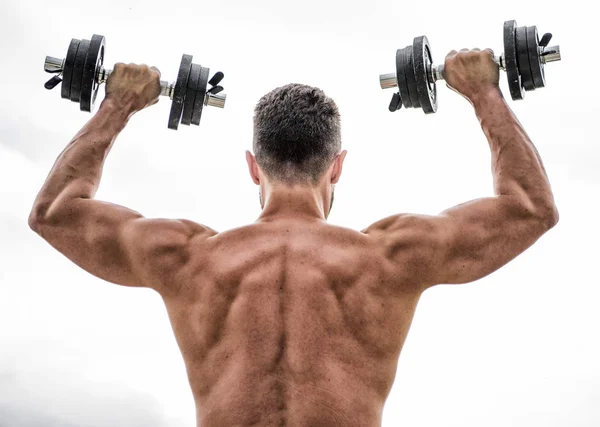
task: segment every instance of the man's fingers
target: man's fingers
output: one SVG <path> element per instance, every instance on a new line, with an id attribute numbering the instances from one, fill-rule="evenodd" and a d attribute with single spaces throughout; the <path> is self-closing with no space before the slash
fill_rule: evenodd
<path id="1" fill-rule="evenodd" d="M 455 56 L 459 53 L 479 52 L 483 52 L 482 51 L 480 48 L 475 47 L 475 48 L 470 49 L 466 48 L 460 49 L 460 51 L 454 50 L 450 51 L 446 56 L 447 58 Z M 489 52 L 493 57 L 494 53 L 493 50 L 489 48 L 483 50 L 484 53 L 485 52 Z"/>
<path id="2" fill-rule="evenodd" d="M 125 64 L 121 62 L 117 62 L 114 66 L 113 69 L 113 73 L 118 72 L 119 72 L 126 66 Z"/>
<path id="3" fill-rule="evenodd" d="M 157 67 L 153 66 L 151 66 L 150 69 L 158 73 L 160 79 L 161 76 L 161 73 L 159 69 Z"/>
<path id="4" fill-rule="evenodd" d="M 446 59 L 456 56 L 458 52 L 456 50 L 452 50 L 446 55 Z"/>

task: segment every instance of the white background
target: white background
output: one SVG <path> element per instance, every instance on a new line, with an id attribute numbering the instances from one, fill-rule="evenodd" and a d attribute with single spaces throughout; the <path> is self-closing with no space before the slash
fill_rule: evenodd
<path id="1" fill-rule="evenodd" d="M 416 110 L 387 112 L 391 91 L 379 90 L 378 75 L 394 71 L 395 51 L 425 33 L 438 63 L 451 48 L 491 47 L 501 53 L 503 20 L 516 19 L 519 25 L 537 25 L 540 32 L 553 31 L 564 61 L 547 66 L 547 88 L 526 95 L 526 101 L 509 102 L 539 149 L 551 180 L 561 216 L 560 224 L 515 261 L 489 277 L 471 285 L 434 287 L 423 296 L 400 361 L 395 383 L 384 410 L 384 426 L 600 426 L 600 376 L 598 246 L 598 188 L 599 184 L 598 91 L 594 77 L 597 72 L 595 17 L 589 2 L 459 1 L 266 1 L 106 1 L 102 2 L 6 0 L 0 5 L 0 295 L 0 427 L 194 426 L 194 407 L 184 368 L 160 297 L 150 290 L 121 288 L 104 282 L 78 269 L 27 228 L 27 217 L 34 198 L 57 155 L 91 115 L 78 111 L 78 105 L 60 99 L 59 89 L 44 91 L 43 56 L 64 56 L 71 38 L 90 38 L 94 32 L 107 37 L 107 66 L 119 61 L 145 63 L 160 67 L 164 79 L 174 80 L 182 53 L 194 54 L 195 62 L 225 72 L 226 110 L 205 110 L 200 128 L 166 129 L 170 103 L 166 100 L 134 117 L 118 140 L 107 161 L 98 198 L 125 205 L 150 217 L 189 218 L 221 230 L 253 221 L 259 213 L 258 192 L 247 174 L 243 152 L 251 147 L 253 106 L 264 93 L 292 81 L 317 86 L 338 102 L 343 122 L 343 145 L 349 152 L 330 222 L 358 229 L 396 212 L 437 213 L 460 202 L 492 194 L 489 148 L 469 104 L 439 84 L 439 113 L 430 117 Z M 509 98 L 504 74 L 501 87 Z"/>

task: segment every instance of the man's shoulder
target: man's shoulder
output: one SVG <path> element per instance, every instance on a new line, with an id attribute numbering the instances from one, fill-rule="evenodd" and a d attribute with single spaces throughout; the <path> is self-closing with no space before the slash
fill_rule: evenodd
<path id="1" fill-rule="evenodd" d="M 404 267 L 408 261 L 420 260 L 421 262 L 431 256 L 431 252 L 439 246 L 444 233 L 444 223 L 440 221 L 439 217 L 419 214 L 403 213 L 387 217 L 374 223 L 361 231 L 373 241 L 375 246 L 381 248 L 387 258 L 396 262 Z"/>
<path id="2" fill-rule="evenodd" d="M 383 218 L 370 225 L 360 232 L 374 237 L 405 236 L 413 236 L 411 237 L 422 236 L 434 232 L 438 226 L 438 222 L 434 216 L 410 213 L 400 213 Z"/>

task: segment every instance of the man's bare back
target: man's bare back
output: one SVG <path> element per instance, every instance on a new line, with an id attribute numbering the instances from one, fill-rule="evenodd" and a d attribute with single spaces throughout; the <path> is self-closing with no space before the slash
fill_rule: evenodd
<path id="1" fill-rule="evenodd" d="M 556 206 L 539 154 L 504 100 L 498 86 L 498 71 L 490 52 L 471 51 L 449 54 L 444 73 L 447 83 L 471 102 L 489 142 L 492 156 L 495 196 L 465 203 L 433 216 L 398 214 L 379 221 L 360 232 L 330 225 L 326 222 L 333 200 L 333 188 L 340 178 L 345 152 L 337 152 L 311 185 L 285 185 L 271 179 L 252 154 L 246 153 L 251 179 L 260 186 L 263 211 L 255 224 L 220 233 L 189 220 L 147 219 L 133 210 L 94 199 L 105 159 L 116 138 L 133 114 L 154 103 L 160 93 L 159 74 L 148 67 L 118 64 L 108 82 L 107 96 L 98 112 L 74 138 L 60 156 L 37 197 L 29 219 L 30 227 L 77 265 L 104 280 L 124 286 L 144 286 L 156 290 L 164 300 L 185 363 L 196 404 L 198 427 L 262 426 L 343 427 L 380 427 L 383 407 L 394 380 L 398 358 L 422 291 L 434 285 L 468 283 L 490 274 L 528 248 L 559 221 Z M 274 102 L 306 103 L 303 121 L 318 120 L 317 107 L 326 115 L 335 110 L 312 89 L 304 99 L 291 99 L 289 94 L 276 94 Z M 277 113 L 267 102 L 263 110 Z"/>
<path id="2" fill-rule="evenodd" d="M 394 380 L 398 357 L 413 315 L 419 295 L 408 274 L 386 258 L 381 242 L 369 235 L 330 225 L 320 220 L 280 220 L 273 222 L 256 224 L 214 235 L 191 247 L 189 261 L 178 285 L 183 289 L 173 297 L 165 299 L 172 325 L 185 361 L 191 386 L 196 400 L 198 423 L 203 426 L 380 426 L 383 405 Z"/>

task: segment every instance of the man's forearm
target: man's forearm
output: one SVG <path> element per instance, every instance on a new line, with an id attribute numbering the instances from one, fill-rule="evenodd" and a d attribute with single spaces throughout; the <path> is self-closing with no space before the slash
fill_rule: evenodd
<path id="1" fill-rule="evenodd" d="M 49 214 L 55 208 L 71 199 L 80 198 L 93 198 L 98 188 L 105 159 L 109 152 L 116 138 L 126 125 L 131 115 L 130 110 L 127 106 L 119 105 L 110 99 L 105 99 L 96 115 L 78 132 L 58 158 L 38 195 L 31 215 L 32 219 L 39 219 Z"/>
<path id="2" fill-rule="evenodd" d="M 491 147 L 495 191 L 498 196 L 505 195 L 516 196 L 523 200 L 530 209 L 541 215 L 557 216 L 552 193 L 548 178 L 539 154 L 523 128 L 505 101 L 499 89 L 484 94 L 473 102 L 477 116 Z"/>

